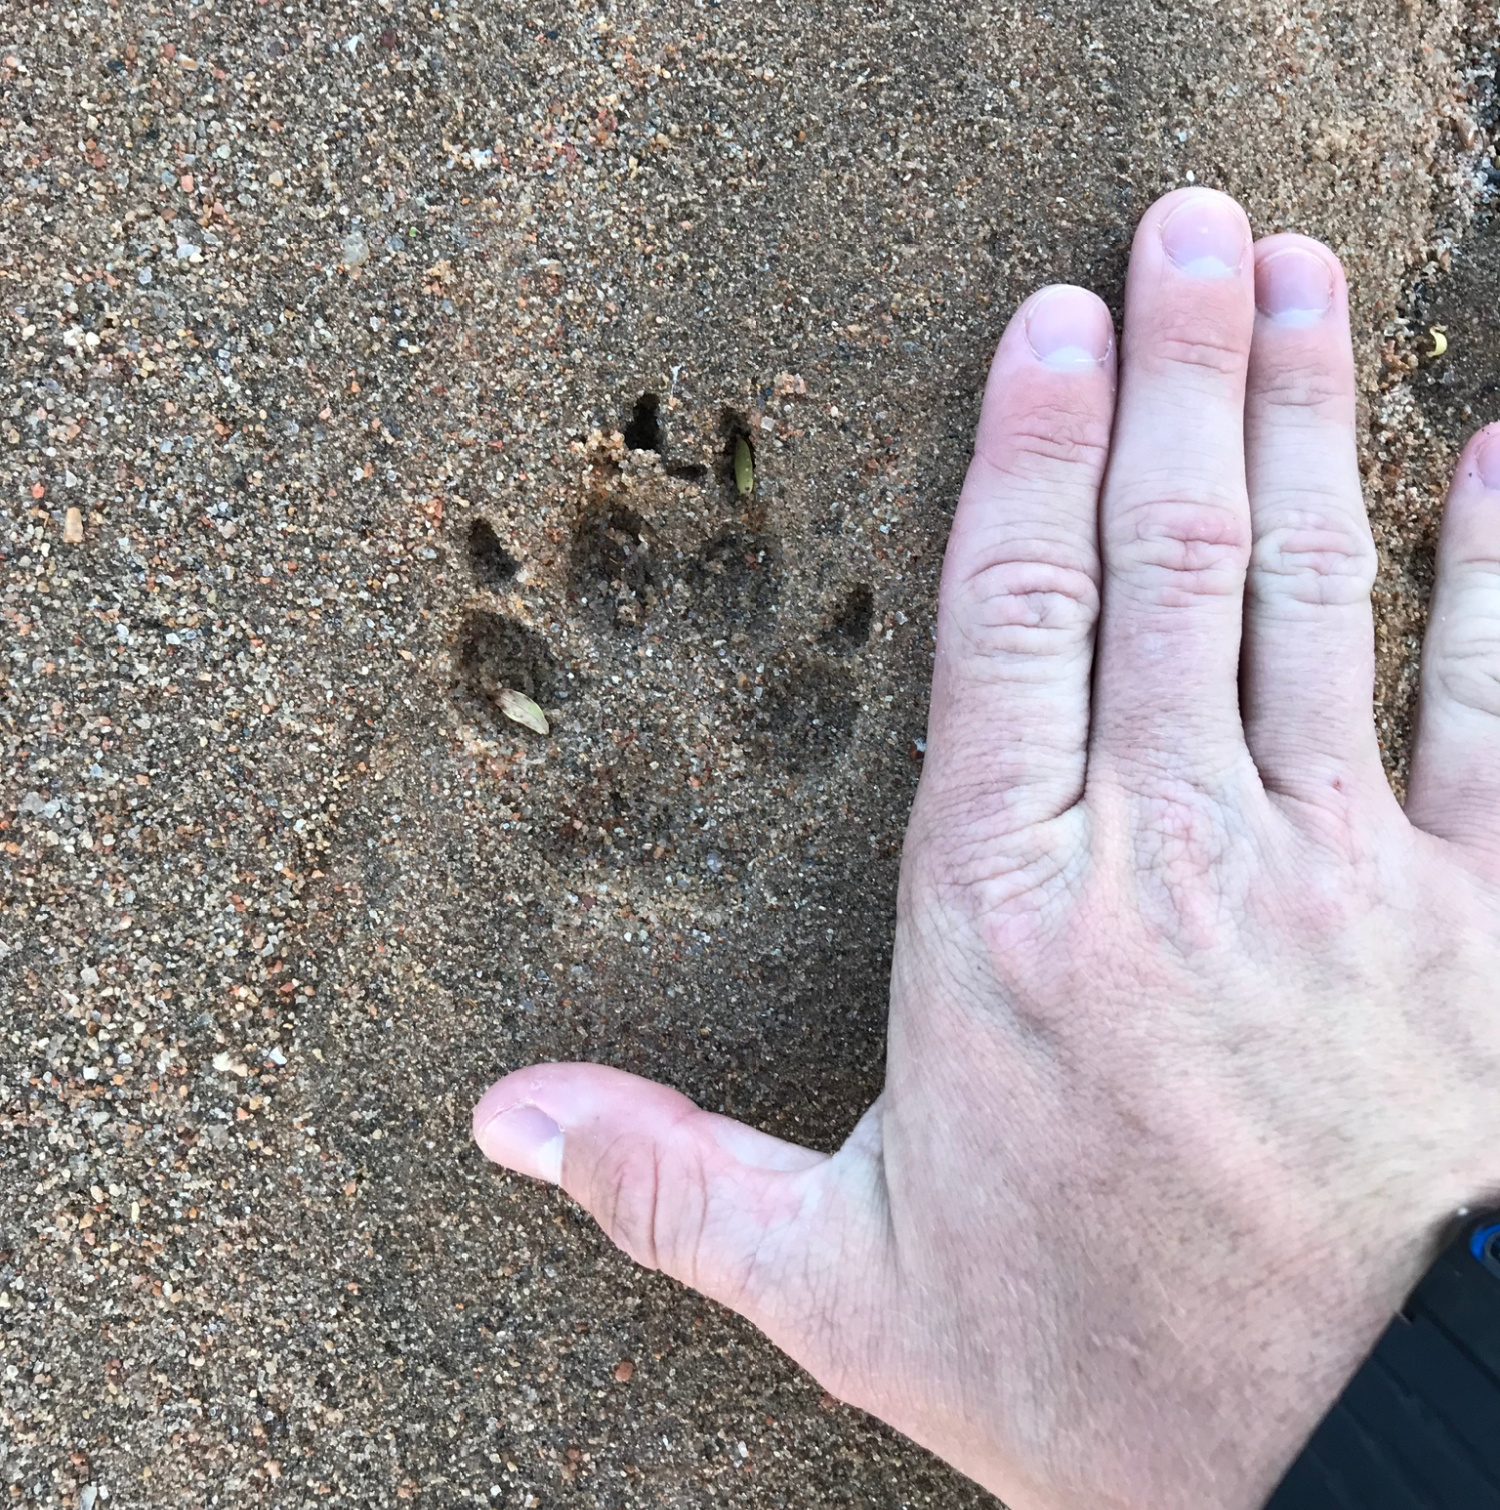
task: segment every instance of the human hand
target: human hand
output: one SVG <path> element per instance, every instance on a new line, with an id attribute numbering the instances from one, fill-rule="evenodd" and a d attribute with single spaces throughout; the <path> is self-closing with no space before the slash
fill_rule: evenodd
<path id="1" fill-rule="evenodd" d="M 886 1088 L 840 1152 L 825 1158 L 698 1109 L 676 1092 L 597 1065 L 541 1065 L 501 1079 L 475 1109 L 475 1137 L 490 1159 L 564 1186 L 627 1252 L 748 1316 L 831 1390 L 921 1442 L 1022 1510 L 1258 1507 L 1420 1274 L 1445 1216 L 1500 1189 L 1500 426 L 1467 449 L 1447 508 L 1425 661 L 1420 730 L 1405 812 L 1388 789 L 1373 727 L 1372 547 L 1356 467 L 1354 381 L 1343 276 L 1329 251 L 1294 235 L 1253 242 L 1243 213 L 1226 197 L 1196 188 L 1167 196 L 1144 217 L 1131 260 L 1119 373 L 1107 309 L 1082 289 L 1044 289 L 1014 319 L 996 354 L 944 568 L 926 764 L 907 835 L 894 957 Z"/>

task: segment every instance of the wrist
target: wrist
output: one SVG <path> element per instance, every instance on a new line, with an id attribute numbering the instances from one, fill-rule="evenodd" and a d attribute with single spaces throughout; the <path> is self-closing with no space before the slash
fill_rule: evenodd
<path id="1" fill-rule="evenodd" d="M 1464 1506 L 1469 1510 L 1500 1504 L 1500 1447 L 1494 1432 L 1500 1417 L 1500 1212 L 1470 1212 L 1449 1226 L 1447 1241 L 1288 1468 L 1267 1505 L 1267 1510 L 1324 1510 L 1328 1505 L 1357 1504 L 1364 1510 L 1405 1510 L 1411 1506 Z"/>

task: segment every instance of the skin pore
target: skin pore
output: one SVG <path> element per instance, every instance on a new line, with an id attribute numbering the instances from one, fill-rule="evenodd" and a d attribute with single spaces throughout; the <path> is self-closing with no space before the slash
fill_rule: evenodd
<path id="1" fill-rule="evenodd" d="M 540 1065 L 506 1076 L 475 1108 L 475 1138 L 491 1160 L 564 1187 L 625 1251 L 745 1315 L 831 1390 L 921 1442 L 1020 1510 L 1250 1510 L 1260 1506 L 1422 1271 L 1448 1216 L 1500 1197 L 1500 426 L 1480 433 L 1462 456 L 1445 514 L 1411 782 L 1404 809 L 1386 783 L 1372 717 L 1374 549 L 1360 492 L 1346 287 L 1335 256 L 1294 234 L 1254 241 L 1243 211 L 1223 194 L 1188 188 L 1157 202 L 1137 230 L 1119 342 L 1103 302 L 1078 287 L 1044 288 L 1019 309 L 997 348 L 943 570 L 926 763 L 905 844 L 892 976 L 886 1086 L 843 1148 L 826 1157 L 701 1110 L 672 1090 L 598 1065 Z"/>

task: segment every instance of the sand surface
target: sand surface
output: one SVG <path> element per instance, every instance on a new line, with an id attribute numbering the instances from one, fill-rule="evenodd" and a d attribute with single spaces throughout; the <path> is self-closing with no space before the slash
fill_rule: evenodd
<path id="1" fill-rule="evenodd" d="M 890 918 L 903 821 L 920 768 L 936 577 L 988 354 L 1014 303 L 1044 279 L 1088 280 L 1116 302 L 1132 222 L 1158 192 L 1194 180 L 1241 195 L 1257 227 L 1322 235 L 1345 257 L 1356 293 L 1365 472 L 1380 544 L 1381 729 L 1399 781 L 1441 480 L 1464 431 L 1500 412 L 1500 252 L 1486 236 L 1493 8 L 1445 0 L 913 4 L 690 0 L 592 5 L 14 0 L 0 16 L 0 1284 L 0 1476 L 13 1503 L 51 1506 L 966 1507 L 990 1500 L 830 1397 L 735 1318 L 621 1259 L 565 1198 L 487 1168 L 467 1142 L 469 1106 L 494 1075 L 539 1058 L 589 1056 L 652 1075 L 781 1135 L 831 1149 L 879 1089 Z M 547 710 L 547 737 L 497 714 L 504 685 Z M 742 496 L 732 466 L 737 440 L 753 449 L 754 489 Z"/>

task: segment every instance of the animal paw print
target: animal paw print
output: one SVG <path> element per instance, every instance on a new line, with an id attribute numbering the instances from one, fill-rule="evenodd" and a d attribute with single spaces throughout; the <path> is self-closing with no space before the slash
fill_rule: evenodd
<path id="1" fill-rule="evenodd" d="M 645 520 L 632 507 L 616 504 L 589 508 L 574 530 L 570 572 L 573 595 L 580 604 L 618 629 L 639 629 L 655 608 L 663 587 L 663 572 L 654 558 Z"/>
<path id="2" fill-rule="evenodd" d="M 846 666 L 819 655 L 786 654 L 773 666 L 769 688 L 756 706 L 751 719 L 752 739 L 750 746 L 762 759 L 795 774 L 830 768 L 850 741 L 861 708 L 858 684 L 853 672 Z"/>
<path id="3" fill-rule="evenodd" d="M 518 692 L 544 709 L 567 697 L 566 682 L 544 640 L 537 632 L 513 618 L 482 608 L 472 608 L 465 617 L 456 636 L 453 660 L 459 683 L 471 697 L 483 701 L 498 717 L 503 692 Z"/>
<path id="4" fill-rule="evenodd" d="M 869 640 L 875 616 L 874 593 L 858 581 L 838 590 L 802 649 L 789 644 L 783 609 L 788 565 L 782 543 L 765 525 L 763 506 L 743 484 L 755 463 L 749 420 L 730 407 L 719 414 L 716 455 L 708 461 L 668 459 L 660 398 L 648 391 L 637 399 L 621 435 L 591 437 L 591 480 L 567 550 L 567 598 L 595 634 L 637 645 L 643 632 L 713 647 L 744 661 L 722 716 L 739 725 L 746 755 L 793 772 L 827 769 L 849 745 L 860 710 L 859 680 L 849 661 Z M 455 641 L 453 660 L 461 687 L 497 710 L 501 691 L 517 691 L 545 708 L 567 696 L 567 680 L 542 636 L 515 619 L 478 605 L 467 613 Z M 467 527 L 466 555 L 478 587 L 494 591 L 509 588 L 521 572 L 520 562 L 489 520 L 477 518 Z M 617 792 L 615 814 L 578 813 L 576 828 L 652 832 L 654 825 Z M 628 452 L 647 452 L 663 459 L 657 464 L 631 464 Z M 707 491 L 707 510 L 680 506 Z M 704 527 L 704 512 L 720 518 Z M 743 692 L 751 671 L 755 687 Z"/>

